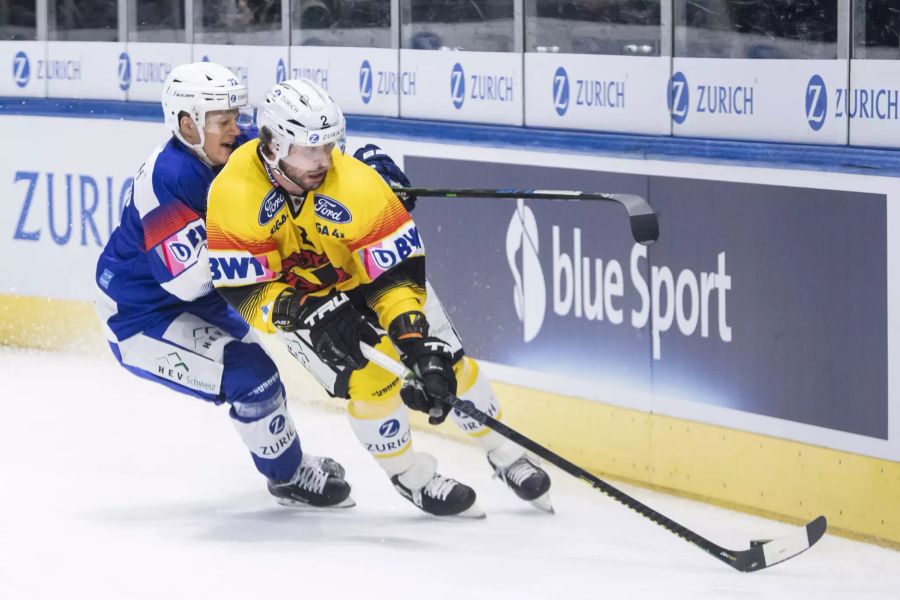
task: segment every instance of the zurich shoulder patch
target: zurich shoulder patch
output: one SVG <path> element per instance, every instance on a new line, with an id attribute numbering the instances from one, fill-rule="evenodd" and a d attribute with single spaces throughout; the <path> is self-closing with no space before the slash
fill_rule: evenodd
<path id="1" fill-rule="evenodd" d="M 336 200 L 327 196 L 320 194 L 314 194 L 315 208 L 315 213 L 320 217 L 328 221 L 340 224 L 352 222 L 352 215 L 348 208 Z"/>
<path id="2" fill-rule="evenodd" d="M 259 225 L 264 225 L 271 221 L 284 205 L 285 203 L 283 194 L 279 193 L 278 189 L 272 189 L 265 197 L 262 202 L 259 213 L 258 219 Z"/>

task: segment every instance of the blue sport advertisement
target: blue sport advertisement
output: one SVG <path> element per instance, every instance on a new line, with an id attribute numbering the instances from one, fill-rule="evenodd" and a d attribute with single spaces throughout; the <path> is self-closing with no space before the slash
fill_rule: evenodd
<path id="1" fill-rule="evenodd" d="M 413 183 L 425 187 L 507 188 L 511 186 L 641 194 L 659 215 L 660 240 L 650 248 L 633 243 L 624 209 L 614 203 L 470 198 L 420 198 L 415 215 L 426 248 L 428 273 L 471 355 L 498 364 L 599 383 L 617 381 L 656 398 L 675 396 L 730 409 L 882 439 L 888 437 L 886 197 L 876 194 L 407 156 L 404 165 Z"/>

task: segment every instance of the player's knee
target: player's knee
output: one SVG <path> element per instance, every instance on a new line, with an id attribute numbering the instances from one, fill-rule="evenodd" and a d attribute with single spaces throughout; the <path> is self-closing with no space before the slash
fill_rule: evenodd
<path id="1" fill-rule="evenodd" d="M 373 363 L 369 362 L 364 368 L 353 372 L 350 378 L 348 386 L 348 399 L 355 400 L 376 404 L 393 401 L 392 397 L 399 397 L 401 382 L 396 376 Z"/>
<path id="2" fill-rule="evenodd" d="M 224 371 L 222 381 L 222 392 L 225 401 L 230 403 L 239 417 L 246 419 L 259 418 L 275 411 L 283 402 L 284 390 L 276 365 L 262 347 L 255 343 L 232 342 L 225 347 L 224 362 Z"/>

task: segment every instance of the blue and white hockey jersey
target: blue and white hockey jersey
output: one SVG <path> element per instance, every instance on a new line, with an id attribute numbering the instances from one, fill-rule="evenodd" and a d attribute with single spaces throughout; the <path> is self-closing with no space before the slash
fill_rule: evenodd
<path id="1" fill-rule="evenodd" d="M 217 172 L 205 164 L 173 136 L 168 142 L 155 150 L 136 175 L 130 197 L 123 211 L 120 224 L 113 232 L 98 261 L 96 272 L 97 283 L 103 293 L 98 304 L 98 311 L 117 340 L 126 339 L 154 324 L 189 310 L 196 315 L 228 313 L 232 310 L 212 287 L 204 221 L 209 186 Z"/>

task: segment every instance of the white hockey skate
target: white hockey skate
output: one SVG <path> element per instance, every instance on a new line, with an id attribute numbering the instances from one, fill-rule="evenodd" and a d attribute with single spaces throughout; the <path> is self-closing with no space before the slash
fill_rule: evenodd
<path id="1" fill-rule="evenodd" d="M 350 496 L 351 486 L 344 480 L 345 470 L 338 462 L 330 458 L 315 456 L 303 453 L 300 465 L 292 479 L 286 482 L 268 482 L 268 489 L 280 505 L 293 507 L 302 506 L 343 508 L 355 506 L 355 502 Z"/>
<path id="2" fill-rule="evenodd" d="M 413 465 L 406 471 L 390 478 L 394 486 L 401 495 L 426 513 L 442 517 L 451 516 L 469 518 L 484 518 L 486 513 L 476 504 L 476 492 L 466 485 L 436 473 L 437 460 L 429 454 L 417 453 Z"/>

